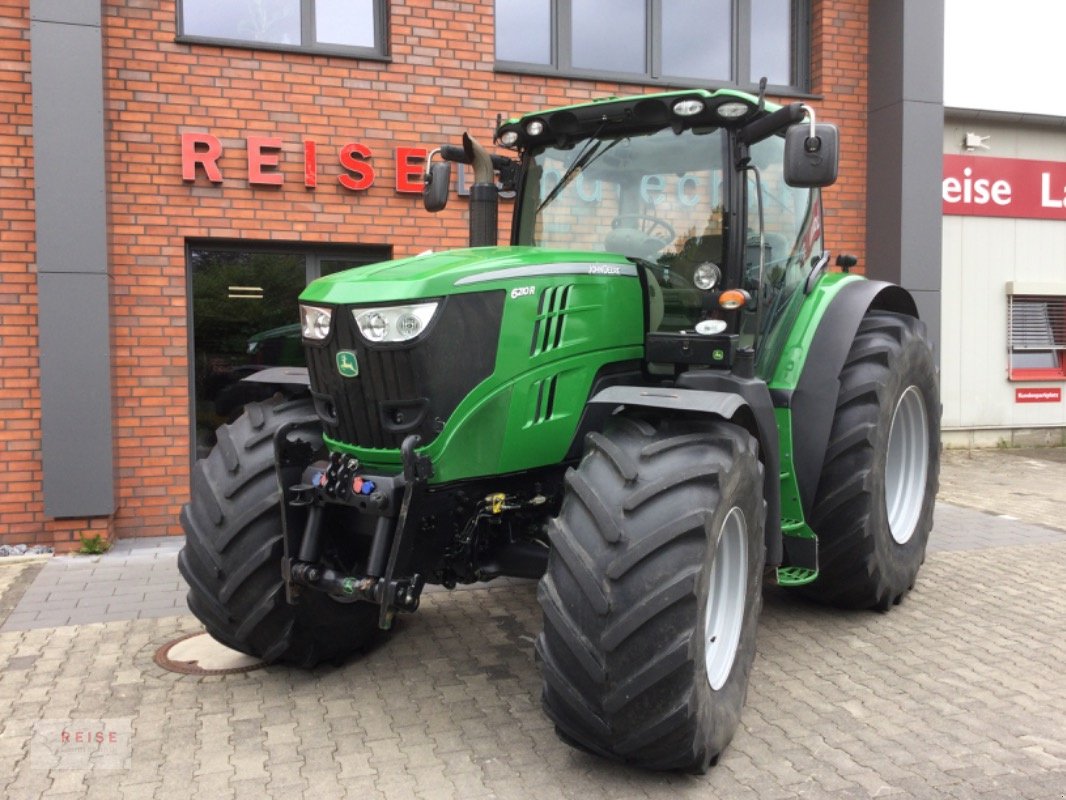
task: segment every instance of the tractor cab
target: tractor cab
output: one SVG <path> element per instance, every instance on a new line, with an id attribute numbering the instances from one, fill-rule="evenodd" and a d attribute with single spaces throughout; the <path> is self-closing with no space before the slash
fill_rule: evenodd
<path id="1" fill-rule="evenodd" d="M 759 373 L 765 375 L 776 361 L 790 314 L 798 309 L 795 290 L 824 266 L 819 186 L 831 183 L 836 173 L 836 130 L 800 121 L 814 113 L 797 103 L 781 109 L 735 91 L 693 91 L 618 99 L 526 115 L 503 124 L 496 132 L 496 142 L 519 153 L 517 164 L 495 155 L 491 160 L 505 182 L 517 189 L 511 244 L 549 249 L 620 254 L 638 266 L 645 289 L 649 356 L 729 368 L 732 359 L 715 361 L 706 354 L 760 348 Z M 467 154 L 452 147 L 441 154 L 467 161 Z M 472 206 L 472 231 L 477 225 L 478 206 Z"/>

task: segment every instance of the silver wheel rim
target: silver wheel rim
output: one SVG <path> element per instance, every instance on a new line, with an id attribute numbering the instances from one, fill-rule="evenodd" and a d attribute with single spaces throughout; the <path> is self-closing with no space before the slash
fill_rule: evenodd
<path id="1" fill-rule="evenodd" d="M 726 683 L 735 659 L 742 630 L 747 588 L 747 527 L 743 512 L 737 507 L 733 507 L 726 516 L 718 536 L 718 544 L 710 576 L 704 622 L 705 664 L 707 680 L 712 690 L 717 691 Z"/>
<path id="2" fill-rule="evenodd" d="M 927 481 L 929 434 L 925 403 L 919 388 L 912 385 L 906 389 L 900 398 L 894 411 L 890 427 L 885 473 L 885 505 L 889 527 L 893 540 L 900 545 L 907 543 L 913 535 L 922 509 Z"/>

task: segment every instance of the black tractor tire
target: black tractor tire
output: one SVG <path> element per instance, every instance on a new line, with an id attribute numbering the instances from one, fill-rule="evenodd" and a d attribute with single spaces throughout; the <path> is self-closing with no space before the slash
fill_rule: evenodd
<path id="1" fill-rule="evenodd" d="M 281 569 L 283 554 L 282 512 L 274 462 L 273 436 L 285 423 L 316 418 L 310 399 L 274 400 L 249 404 L 240 418 L 217 429 L 218 442 L 208 456 L 195 464 L 192 473 L 190 502 L 183 507 L 180 518 L 187 540 L 179 556 L 179 571 L 189 585 L 188 606 L 210 635 L 222 644 L 270 663 L 281 662 L 309 668 L 327 660 L 336 661 L 370 643 L 377 633 L 378 607 L 367 603 L 340 603 L 319 592 L 304 591 L 297 606 L 287 604 Z"/>
<path id="2" fill-rule="evenodd" d="M 940 407 L 936 370 L 923 323 L 913 317 L 886 311 L 868 311 L 860 326 L 839 377 L 840 387 L 833 423 L 809 523 L 819 537 L 820 571 L 817 580 L 803 589 L 808 596 L 840 608 L 889 610 L 913 587 L 922 562 L 933 520 L 933 509 L 939 479 Z"/>
<path id="3" fill-rule="evenodd" d="M 567 488 L 559 516 L 550 522 L 551 553 L 537 592 L 545 625 L 535 644 L 543 675 L 543 706 L 563 741 L 587 751 L 645 768 L 701 773 L 715 763 L 736 732 L 754 656 L 765 557 L 763 475 L 757 443 L 747 431 L 723 421 L 652 423 L 625 416 L 614 418 L 604 433 L 589 434 L 582 463 L 566 475 Z"/>

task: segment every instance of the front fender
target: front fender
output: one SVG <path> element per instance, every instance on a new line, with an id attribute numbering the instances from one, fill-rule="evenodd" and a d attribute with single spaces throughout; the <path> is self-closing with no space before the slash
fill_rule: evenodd
<path id="1" fill-rule="evenodd" d="M 774 411 L 767 385 L 762 380 L 740 378 L 732 374 L 716 370 L 689 370 L 678 377 L 676 387 L 657 387 L 622 385 L 608 387 L 595 394 L 589 401 L 590 405 L 631 406 L 655 409 L 672 414 L 702 414 L 730 421 L 748 430 L 758 441 L 764 469 L 763 495 L 767 505 L 765 533 L 767 565 L 775 566 L 782 563 L 783 551 L 780 511 L 779 449 Z"/>

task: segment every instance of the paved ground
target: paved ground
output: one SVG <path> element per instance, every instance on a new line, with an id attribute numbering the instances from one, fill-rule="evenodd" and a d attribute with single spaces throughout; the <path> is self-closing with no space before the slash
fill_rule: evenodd
<path id="1" fill-rule="evenodd" d="M 1066 530 L 1066 448 L 1044 448 L 1022 449 L 1005 448 L 989 450 L 951 450 L 943 452 L 940 500 L 960 505 L 981 509 L 994 514 L 1006 514 L 1014 518 Z"/>
<path id="2" fill-rule="evenodd" d="M 914 593 L 889 614 L 835 612 L 804 603 L 777 589 L 767 593 L 750 693 L 738 735 L 719 766 L 703 777 L 653 775 L 619 767 L 573 751 L 558 741 L 541 712 L 532 644 L 539 622 L 531 584 L 428 595 L 420 611 L 379 648 L 340 667 L 304 672 L 279 667 L 217 679 L 165 673 L 151 659 L 158 646 L 198 628 L 194 619 L 156 602 L 156 590 L 175 592 L 172 541 L 126 546 L 94 562 L 55 557 L 44 566 L 0 566 L 0 609 L 31 569 L 40 572 L 0 632 L 0 764 L 0 796 L 183 798 L 286 796 L 573 798 L 713 797 L 726 798 L 1066 798 L 1066 639 L 1061 632 L 1066 609 L 1066 535 L 1061 518 L 1019 492 L 1033 490 L 1054 509 L 1066 501 L 1066 483 L 1034 479 L 1013 461 L 1009 467 L 945 464 L 945 494 L 983 484 L 982 500 L 1000 483 L 1008 494 L 987 512 L 940 503 L 930 553 Z M 110 737 L 88 762 L 74 739 L 79 731 Z M 101 614 L 124 613 L 126 620 L 79 624 L 75 616 L 91 606 Z M 142 590 L 116 595 L 131 573 L 146 573 Z M 73 586 L 112 592 L 70 598 Z"/>
<path id="3" fill-rule="evenodd" d="M 61 626 L 129 619 L 167 617 L 186 613 L 185 593 L 187 588 L 177 571 L 176 559 L 183 543 L 183 537 L 120 540 L 103 556 L 56 556 L 45 561 L 32 584 L 24 591 L 18 604 L 6 619 L 0 613 L 0 631 Z"/>

